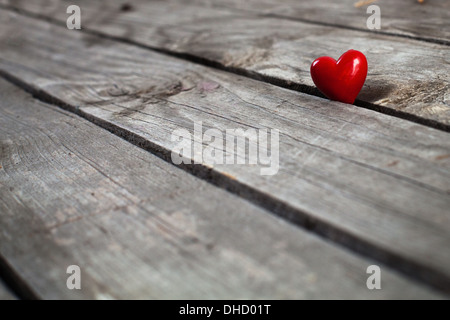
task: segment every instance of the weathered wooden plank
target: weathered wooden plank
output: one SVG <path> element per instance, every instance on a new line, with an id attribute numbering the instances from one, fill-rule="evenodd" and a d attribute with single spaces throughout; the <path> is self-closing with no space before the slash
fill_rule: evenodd
<path id="1" fill-rule="evenodd" d="M 194 59 L 202 59 L 206 62 L 276 84 L 319 95 L 310 77 L 309 69 L 313 60 L 319 56 L 328 55 L 338 58 L 341 54 L 351 48 L 359 50 L 366 54 L 369 62 L 369 74 L 365 85 L 358 98 L 357 104 L 450 131 L 450 58 L 448 46 L 388 36 L 317 25 L 243 13 L 237 13 L 233 10 L 188 6 L 183 2 L 176 1 L 150 2 L 142 0 L 129 1 L 132 10 L 121 11 L 122 1 L 85 1 L 76 2 L 83 8 L 82 23 L 84 28 L 144 45 L 178 54 L 185 54 Z M 48 6 L 49 0 L 40 0 L 31 2 L 12 1 L 9 5 L 40 14 L 46 17 L 58 19 L 65 24 L 67 2 L 51 1 L 52 5 Z M 318 5 L 316 1 L 305 1 L 311 6 Z"/>
<path id="2" fill-rule="evenodd" d="M 450 44 L 450 1 L 426 1 L 421 3 L 408 0 L 387 1 L 381 0 L 342 0 L 338 2 L 332 0 L 314 1 L 279 0 L 248 0 L 244 1 L 238 0 L 177 0 L 155 1 L 136 0 L 122 1 L 104 1 L 62 0 L 40 0 L 31 2 L 14 0 L 0 0 L 2 4 L 11 5 L 37 13 L 47 12 L 52 15 L 61 13 L 61 3 L 66 7 L 72 4 L 81 4 L 83 8 L 88 10 L 94 6 L 98 8 L 110 8 L 96 18 L 101 20 L 111 15 L 111 9 L 115 7 L 116 16 L 118 11 L 130 12 L 141 8 L 143 2 L 155 10 L 160 10 L 169 3 L 174 12 L 165 12 L 165 14 L 180 20 L 185 20 L 187 15 L 179 15 L 177 8 L 180 3 L 186 7 L 191 6 L 203 7 L 202 11 L 217 8 L 231 9 L 235 12 L 244 12 L 269 17 L 286 18 L 303 22 L 375 32 L 398 36 L 410 37 L 427 41 Z M 367 27 L 367 20 L 370 15 L 367 11 L 368 5 L 379 5 L 381 12 L 381 29 L 370 31 Z M 146 15 L 151 11 L 145 10 Z"/>
<path id="3" fill-rule="evenodd" d="M 198 165 L 187 169 L 250 200 L 347 246 L 383 261 L 445 290 L 450 288 L 450 258 L 448 254 L 450 219 L 450 141 L 447 133 L 350 105 L 331 102 L 165 56 L 140 48 L 69 30 L 41 21 L 1 11 L 0 18 L 5 26 L 0 35 L 0 69 L 2 73 L 16 80 L 44 99 L 57 99 L 59 104 L 168 159 L 179 143 L 171 140 L 174 129 L 185 129 L 193 133 L 195 123 L 203 122 L 203 128 L 216 128 L 222 132 L 228 129 L 271 128 L 280 130 L 279 153 L 280 171 L 274 176 L 260 176 L 261 166 L 243 165 Z"/>
<path id="4" fill-rule="evenodd" d="M 16 299 L 10 291 L 2 281 L 0 279 L 0 300 L 16 300 Z"/>
<path id="5" fill-rule="evenodd" d="M 284 17 L 310 23 L 358 29 L 365 31 L 370 31 L 367 27 L 367 19 L 371 14 L 366 13 L 369 5 L 379 5 L 381 14 L 381 29 L 373 31 L 389 34 L 416 38 L 431 41 L 450 44 L 450 2 L 445 0 L 439 1 L 424 1 L 398 0 L 394 1 L 376 0 L 347 0 L 335 1 L 331 0 L 315 1 L 275 0 L 250 0 L 246 1 L 234 0 L 222 0 L 218 1 L 208 0 L 192 0 L 191 3 L 216 7 L 222 7 L 248 11 L 268 16 Z"/>
<path id="6" fill-rule="evenodd" d="M 21 90 L 1 80 L 0 135 L 1 154 L 0 185 L 0 252 L 24 279 L 40 298 L 330 298 L 436 298 L 440 295 L 411 282 L 382 266 L 382 290 L 369 291 L 366 286 L 366 268 L 375 262 L 358 257 L 315 236 L 278 219 L 265 211 L 227 192 L 206 183 L 78 117 L 33 100 Z M 67 265 L 79 265 L 82 271 L 82 290 L 66 289 Z"/>

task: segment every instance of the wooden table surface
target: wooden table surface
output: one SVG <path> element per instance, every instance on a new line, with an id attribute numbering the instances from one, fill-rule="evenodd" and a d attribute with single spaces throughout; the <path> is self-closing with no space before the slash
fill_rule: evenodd
<path id="1" fill-rule="evenodd" d="M 450 1 L 366 1 L 222 0 L 156 1 L 134 0 L 36 0 L 32 1 L 0 0 L 0 299 L 448 299 L 450 295 Z M 171 159 L 179 144 L 172 138 L 177 129 L 192 132 L 199 122 L 206 129 L 279 130 L 279 171 L 274 175 L 261 175 L 260 166 L 247 163 L 214 165 L 204 162 L 176 165 Z M 315 58 L 326 55 L 336 58 L 349 49 L 361 50 L 368 58 L 370 72 L 355 105 L 329 101 L 314 87 L 308 68 Z M 369 31 L 366 26 L 368 2 L 381 6 L 382 30 Z M 68 30 L 66 8 L 73 3 L 81 7 L 82 30 Z M 366 284 L 370 265 L 380 266 L 382 290 L 370 290 Z M 69 290 L 67 268 L 72 265 L 81 267 L 81 289 Z M 239 157 L 238 151 L 215 145 L 217 149 Z M 256 141 L 248 141 L 248 149 L 259 146 Z M 198 160 L 195 151 L 187 160 Z"/>

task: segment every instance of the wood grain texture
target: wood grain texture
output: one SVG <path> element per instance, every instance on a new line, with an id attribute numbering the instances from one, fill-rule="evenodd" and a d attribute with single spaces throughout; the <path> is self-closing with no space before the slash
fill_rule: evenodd
<path id="1" fill-rule="evenodd" d="M 19 89 L 0 80 L 0 129 L 1 163 L 0 176 L 0 253 L 36 293 L 39 298 L 141 299 L 146 298 L 158 299 L 231 298 L 235 299 L 304 298 L 440 298 L 437 294 L 411 282 L 382 266 L 383 289 L 371 291 L 366 288 L 366 268 L 375 261 L 360 258 L 280 220 L 263 210 L 225 191 L 210 185 L 76 116 L 36 101 Z M 66 267 L 75 264 L 82 269 L 82 289 L 71 291 L 66 288 Z"/>
<path id="2" fill-rule="evenodd" d="M 266 128 L 280 129 L 280 170 L 275 176 L 260 176 L 260 166 L 242 165 L 190 166 L 189 170 L 272 211 L 353 249 L 381 260 L 424 281 L 449 291 L 450 285 L 450 258 L 448 254 L 450 219 L 450 145 L 449 134 L 354 106 L 331 102 L 165 56 L 143 49 L 115 42 L 3 11 L 0 18 L 5 26 L 0 35 L 0 70 L 6 76 L 15 80 L 43 99 L 49 99 L 132 141 L 170 161 L 171 153 L 179 142 L 170 140 L 174 129 L 194 130 L 194 122 L 203 122 L 203 128 L 231 129 Z"/>
<path id="3" fill-rule="evenodd" d="M 16 299 L 10 291 L 2 281 L 0 279 L 0 300 L 16 300 Z"/>
<path id="4" fill-rule="evenodd" d="M 192 0 L 191 3 L 213 7 L 222 7 L 248 11 L 267 16 L 273 16 L 292 19 L 315 24 L 320 24 L 369 31 L 367 27 L 367 18 L 371 15 L 366 12 L 369 5 L 379 5 L 381 12 L 381 29 L 377 32 L 414 38 L 443 43 L 450 45 L 450 2 L 446 0 L 426 0 L 422 3 L 412 0 L 398 0 L 394 1 L 380 0 L 365 1 L 351 0 L 345 0 L 335 1 L 331 0 L 315 1 L 279 0 L 251 0 L 247 1 L 233 0 Z"/>
<path id="5" fill-rule="evenodd" d="M 293 21 L 270 17 L 264 17 L 229 9 L 200 6 L 188 6 L 179 1 L 151 1 L 137 0 L 129 1 L 132 10 L 124 11 L 120 9 L 124 1 L 91 1 L 85 0 L 76 2 L 83 8 L 83 28 L 131 42 L 195 59 L 255 78 L 293 89 L 320 95 L 312 82 L 309 71 L 312 61 L 320 56 L 328 55 L 337 59 L 342 53 L 350 49 L 357 49 L 367 56 L 369 64 L 368 78 L 356 102 L 359 105 L 450 131 L 450 52 L 448 46 L 407 39 Z M 65 23 L 67 2 L 61 1 L 38 0 L 33 2 L 11 1 L 8 6 L 19 8 Z M 304 1 L 311 6 L 318 5 L 318 1 Z"/>

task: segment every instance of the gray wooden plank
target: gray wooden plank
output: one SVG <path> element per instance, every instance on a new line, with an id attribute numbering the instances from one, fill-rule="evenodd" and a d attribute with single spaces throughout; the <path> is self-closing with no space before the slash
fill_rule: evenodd
<path id="1" fill-rule="evenodd" d="M 206 0 L 192 0 L 191 3 L 215 7 L 222 7 L 240 10 L 247 10 L 261 15 L 283 17 L 316 24 L 321 24 L 333 26 L 358 29 L 364 31 L 370 31 L 367 27 L 367 19 L 370 15 L 366 9 L 371 5 L 379 5 L 381 12 L 381 29 L 373 31 L 389 34 L 416 38 L 436 42 L 450 44 L 450 2 L 445 0 L 419 2 L 408 0 L 385 1 L 379 0 L 347 0 L 335 1 L 331 0 L 315 1 L 275 0 L 250 0 L 246 1 L 234 0 L 222 0 L 218 1 Z"/>
<path id="2" fill-rule="evenodd" d="M 406 279 L 382 265 L 382 290 L 368 290 L 366 286 L 366 267 L 377 262 L 361 258 L 287 223 L 238 197 L 205 182 L 76 116 L 32 99 L 20 89 L 0 79 L 0 143 L 1 147 L 0 192 L 0 253 L 40 298 L 93 298 L 97 299 L 190 298 L 352 298 L 356 299 L 411 298 L 438 298 L 442 296 Z M 68 290 L 66 284 L 68 264 L 81 267 L 81 290 Z"/>
<path id="3" fill-rule="evenodd" d="M 60 3 L 66 7 L 71 4 L 79 4 L 89 10 L 92 6 L 109 8 L 109 13 L 104 11 L 97 19 L 104 19 L 112 14 L 110 9 L 115 8 L 116 13 L 125 3 L 129 4 L 121 11 L 129 12 L 142 9 L 141 6 L 144 2 L 156 10 L 160 9 L 169 3 L 178 19 L 184 20 L 186 18 L 177 14 L 177 4 L 181 3 L 185 6 L 197 6 L 205 9 L 220 8 L 231 9 L 235 12 L 245 12 L 264 17 L 272 17 L 285 18 L 315 24 L 354 29 L 367 32 L 376 32 L 391 35 L 409 37 L 434 42 L 450 44 L 450 3 L 445 0 L 419 2 L 408 0 L 387 1 L 375 0 L 342 0 L 337 2 L 332 0 L 312 1 L 280 0 L 191 0 L 177 0 L 155 1 L 136 0 L 122 1 L 90 1 L 94 4 L 88 4 L 89 1 L 78 0 L 40 0 L 31 2 L 12 0 L 0 0 L 0 4 L 11 5 L 37 13 L 47 12 L 52 15 L 61 13 Z M 367 29 L 367 19 L 370 15 L 367 11 L 368 5 L 379 5 L 381 12 L 381 30 L 371 30 Z"/>
<path id="4" fill-rule="evenodd" d="M 450 131 L 450 58 L 448 46 L 408 39 L 318 25 L 269 17 L 264 17 L 234 10 L 199 6 L 187 6 L 184 1 L 162 1 L 150 2 L 142 0 L 128 1 L 134 10 L 120 11 L 123 1 L 92 1 L 84 0 L 76 2 L 83 8 L 82 19 L 83 28 L 125 40 L 178 54 L 183 54 L 193 59 L 202 59 L 206 63 L 211 63 L 227 69 L 269 82 L 310 93 L 319 94 L 312 81 L 309 71 L 311 63 L 319 56 L 328 55 L 337 58 L 344 52 L 352 48 L 365 52 L 369 62 L 369 74 L 365 85 L 358 97 L 357 104 L 366 107 Z M 67 2 L 44 0 L 31 2 L 11 1 L 10 6 L 36 13 L 46 18 L 57 19 L 65 25 Z M 317 1 L 305 1 L 300 5 L 321 6 Z M 424 8 L 437 7 L 428 3 Z"/>
<path id="5" fill-rule="evenodd" d="M 0 300 L 16 300 L 16 298 L 14 296 L 3 282 L 3 281 L 0 280 Z"/>
<path id="6" fill-rule="evenodd" d="M 0 49 L 0 70 L 6 76 L 15 80 L 42 98 L 51 100 L 168 159 L 179 142 L 171 141 L 173 131 L 181 128 L 193 132 L 195 122 L 203 122 L 203 128 L 231 129 L 266 128 L 280 129 L 280 171 L 274 176 L 260 176 L 260 166 L 243 165 L 187 166 L 195 173 L 254 202 L 364 254 L 372 256 L 416 277 L 446 290 L 450 288 L 450 258 L 448 254 L 450 219 L 450 141 L 447 133 L 350 105 L 335 103 L 169 57 L 140 48 L 69 30 L 41 21 L 2 11 L 0 17 L 6 27 L 2 29 Z"/>

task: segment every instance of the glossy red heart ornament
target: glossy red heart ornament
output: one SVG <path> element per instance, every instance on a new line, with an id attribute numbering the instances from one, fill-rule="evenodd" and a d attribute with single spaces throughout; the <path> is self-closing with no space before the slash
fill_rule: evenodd
<path id="1" fill-rule="evenodd" d="M 327 56 L 318 58 L 312 63 L 310 72 L 313 81 L 319 90 L 329 99 L 351 104 L 353 103 L 363 86 L 367 75 L 368 67 L 367 60 L 364 54 L 355 50 L 349 50 L 340 57 L 337 61 L 332 58 Z"/>

